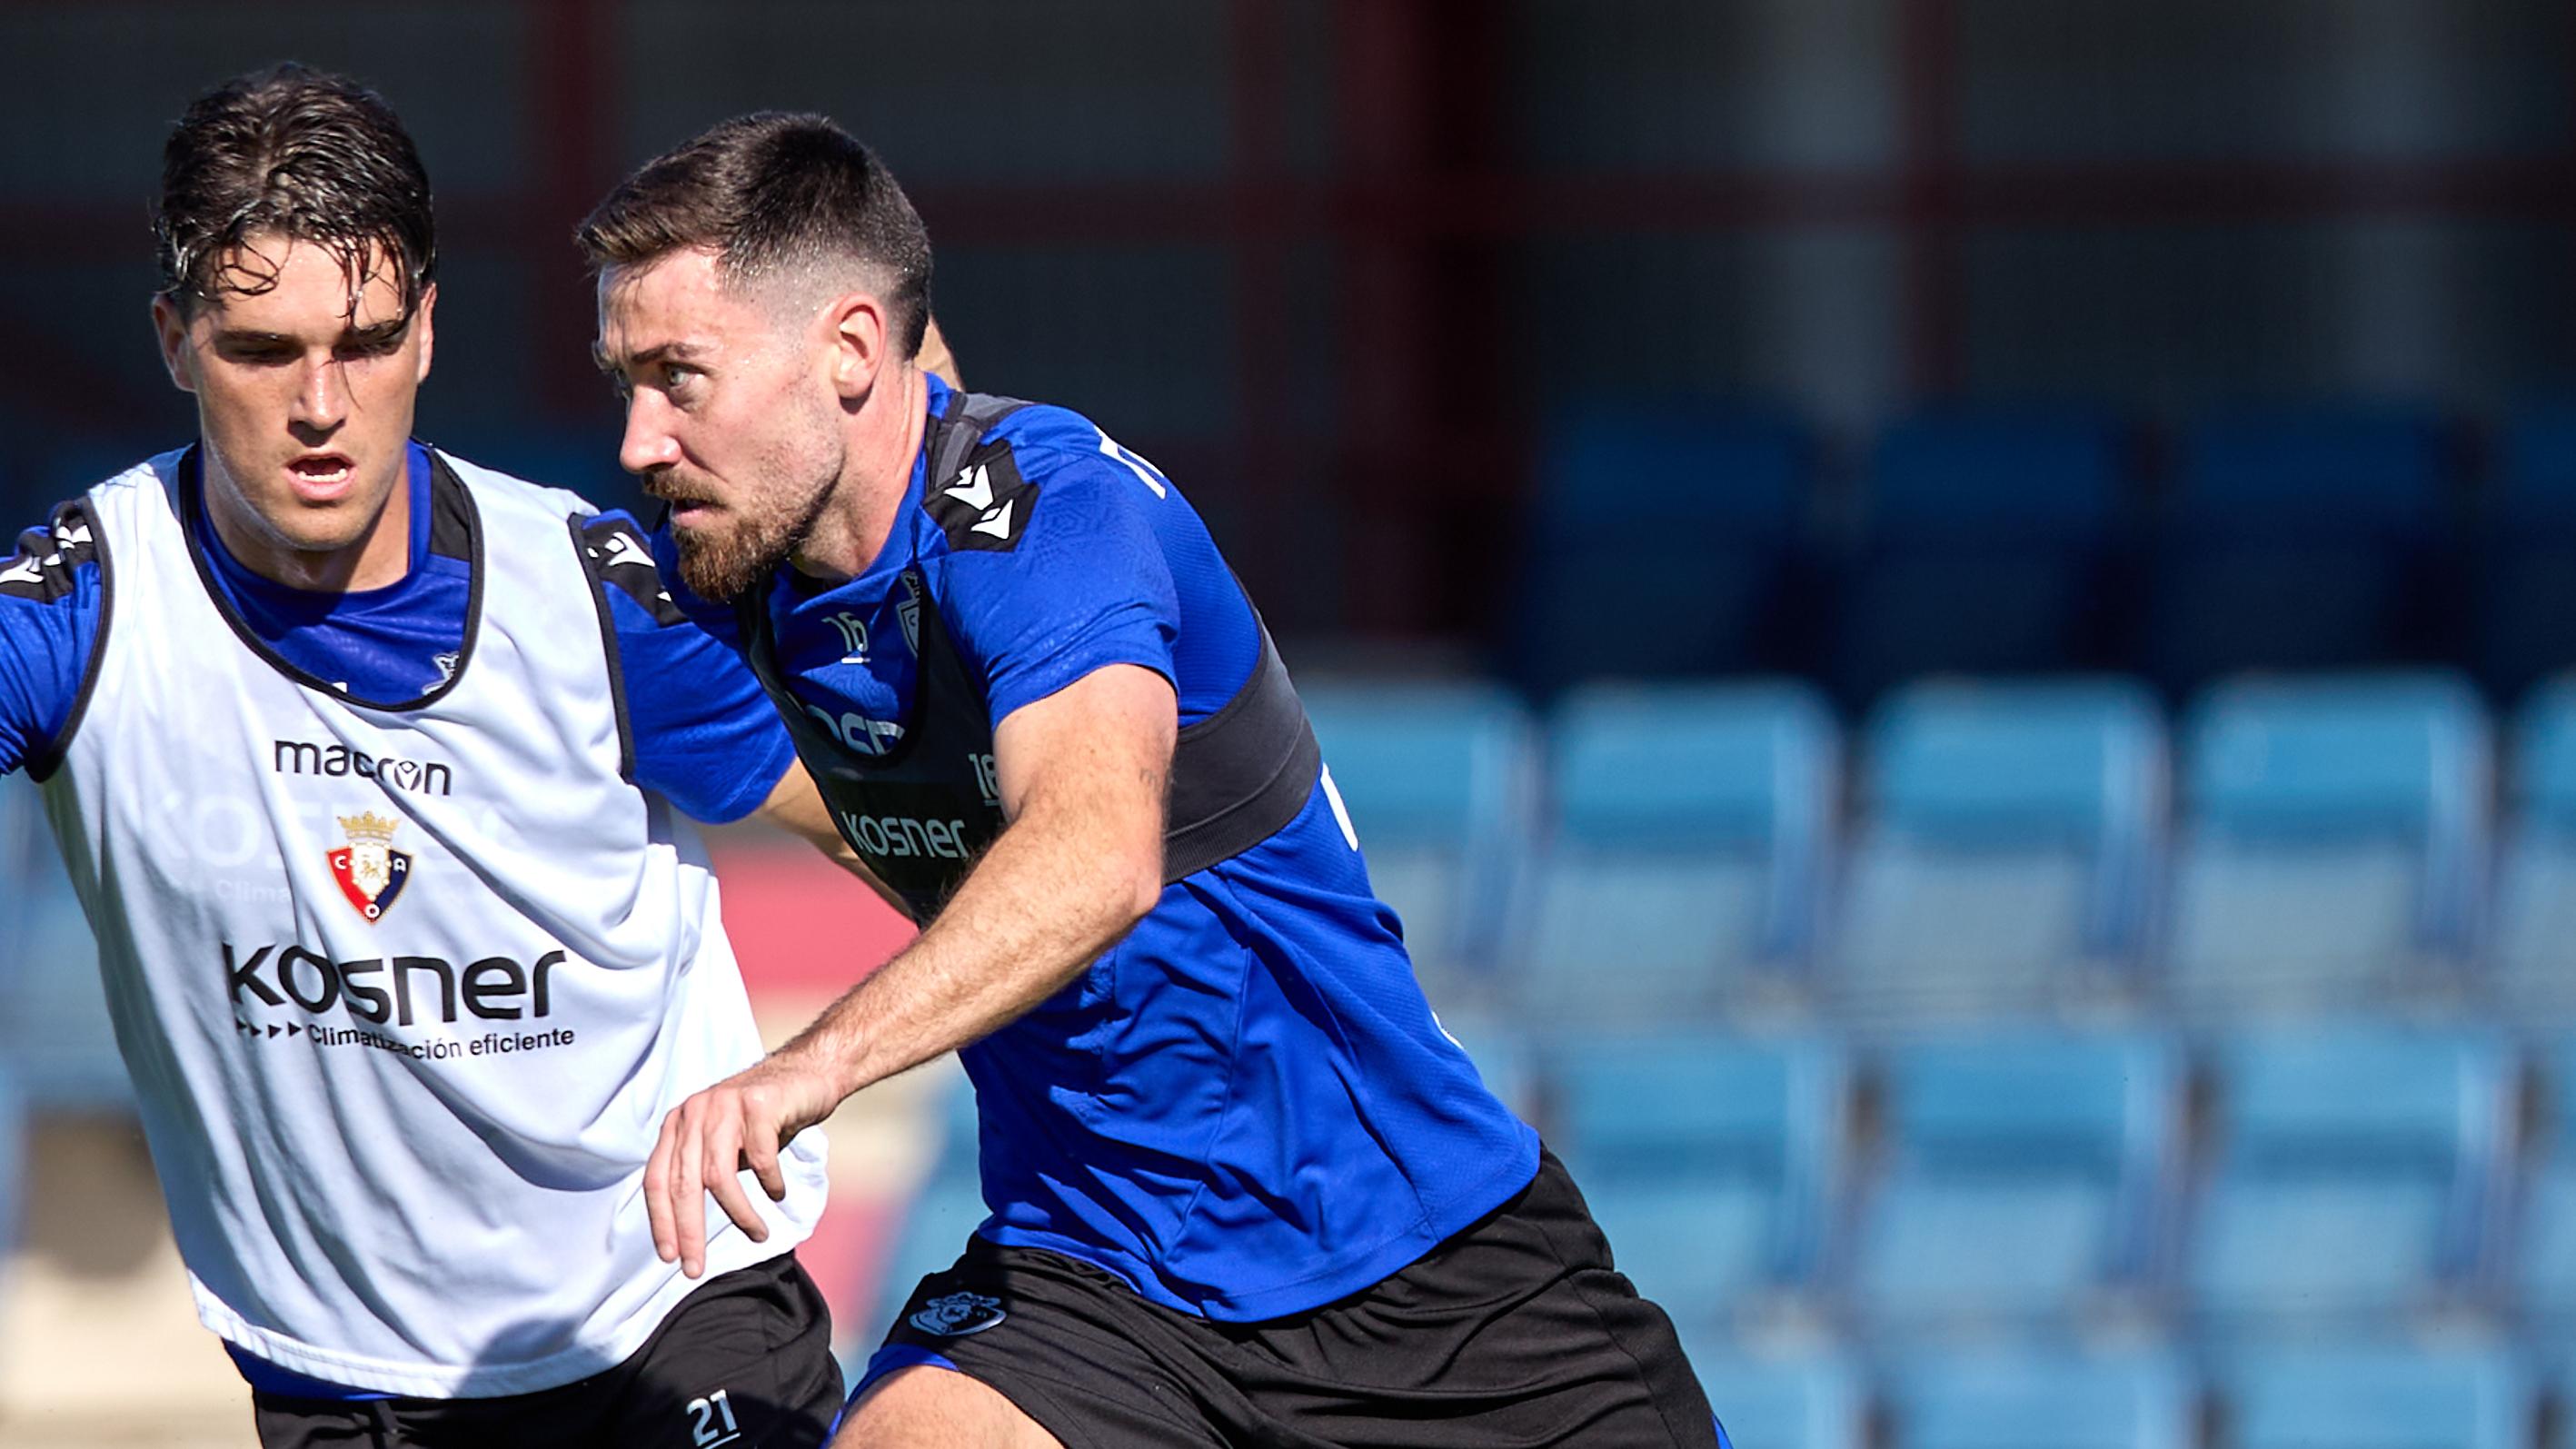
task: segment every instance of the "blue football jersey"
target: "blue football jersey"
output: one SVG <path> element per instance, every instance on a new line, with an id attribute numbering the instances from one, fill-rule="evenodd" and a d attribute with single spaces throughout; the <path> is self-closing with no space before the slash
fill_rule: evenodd
<path id="1" fill-rule="evenodd" d="M 1308 761 L 1308 777 L 1274 833 L 1167 885 L 1151 913 L 1079 978 L 1035 1010 L 961 1053 L 979 1099 L 986 1238 L 1071 1254 L 1119 1275 L 1152 1301 L 1217 1319 L 1253 1322 L 1309 1309 L 1373 1285 L 1500 1204 L 1535 1175 L 1537 1137 L 1485 1089 L 1467 1055 L 1441 1029 L 1416 983 L 1394 914 L 1373 896 L 1362 854 L 1328 778 Z M 933 484 L 918 458 L 890 537 L 866 571 L 832 588 L 783 570 L 752 603 L 753 634 L 785 692 L 836 758 L 807 762 L 848 775 L 906 754 L 928 639 L 982 694 L 981 730 L 1107 665 L 1140 665 L 1173 682 L 1185 731 L 1225 710 L 1265 661 L 1259 620 L 1195 512 L 1163 475 L 1069 410 L 1030 405 L 982 432 L 977 466 Z M 745 645 L 736 611 L 687 598 L 709 628 Z M 913 844 L 933 854 L 962 836 L 936 823 Z M 927 407 L 938 420 L 961 398 L 932 378 Z M 655 538 L 667 577 L 676 577 L 667 532 Z"/>

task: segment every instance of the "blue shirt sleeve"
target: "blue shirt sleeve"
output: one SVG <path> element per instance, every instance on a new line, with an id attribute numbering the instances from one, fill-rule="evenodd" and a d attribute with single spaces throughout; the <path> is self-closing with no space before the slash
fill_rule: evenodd
<path id="1" fill-rule="evenodd" d="M 792 741 L 748 666 L 726 641 L 716 638 L 684 612 L 664 584 L 650 544 L 629 514 L 611 511 L 584 524 L 614 629 L 635 751 L 637 783 L 666 797 L 694 819 L 719 824 L 743 818 L 766 800 L 793 762 Z"/>
<path id="2" fill-rule="evenodd" d="M 95 557 L 82 552 L 70 557 L 56 548 L 50 529 L 32 529 L 21 536 L 15 557 L 0 565 L 0 775 L 18 770 L 47 754 L 56 745 L 77 701 L 96 641 L 103 604 L 103 575 Z"/>
<path id="3" fill-rule="evenodd" d="M 1174 654 L 1179 631 L 1179 604 L 1173 574 L 1150 512 L 1160 501 L 1131 473 L 1101 458 L 1043 448 L 1021 450 L 1014 461 L 1034 490 L 1023 496 L 1026 515 L 1006 548 L 975 547 L 950 554 L 944 612 L 962 652 L 984 672 L 992 724 L 1106 666 L 1125 663 L 1152 670 L 1178 685 Z"/>

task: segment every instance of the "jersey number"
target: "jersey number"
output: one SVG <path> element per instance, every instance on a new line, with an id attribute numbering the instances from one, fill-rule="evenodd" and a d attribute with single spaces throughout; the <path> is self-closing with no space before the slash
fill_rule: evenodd
<path id="1" fill-rule="evenodd" d="M 1168 498 L 1168 481 L 1154 465 L 1101 432 L 1098 434 L 1100 451 L 1129 469 L 1159 498 Z"/>
<path id="2" fill-rule="evenodd" d="M 685 1411 L 694 1416 L 693 1441 L 698 1446 L 712 1446 L 729 1442 L 739 1436 L 738 1426 L 729 1402 L 729 1390 L 720 1390 L 711 1395 L 690 1401 Z M 721 1415 L 721 1433 L 714 1421 Z"/>

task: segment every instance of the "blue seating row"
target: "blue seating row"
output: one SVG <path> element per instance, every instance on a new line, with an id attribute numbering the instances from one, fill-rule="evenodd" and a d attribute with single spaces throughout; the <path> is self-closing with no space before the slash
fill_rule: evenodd
<path id="1" fill-rule="evenodd" d="M 2516 1354 L 2472 1344 L 2363 1344 L 2260 1349 L 2196 1364 L 2167 1353 L 1926 1354 L 1865 1369 L 1831 1354 L 1780 1359 L 1694 1358 L 1735 1443 L 1765 1449 L 2195 1449 L 2205 1445 L 2242 1449 L 2532 1449 L 2560 1441 L 2545 1430 L 2544 1376 Z"/>
<path id="2" fill-rule="evenodd" d="M 2138 431 L 2101 410 L 1962 408 L 1933 412 L 1891 425 L 1871 449 L 1856 498 L 1832 508 L 1815 438 L 1792 419 L 1701 405 L 1631 402 L 1566 415 L 1544 451 L 1506 668 L 1541 697 L 1586 678 L 1783 668 L 1828 679 L 1852 700 L 1926 673 L 2127 668 L 2179 689 L 2243 668 L 2348 668 L 2391 658 L 2448 658 L 2509 695 L 2576 658 L 2576 404 L 2533 408 L 2497 431 L 2483 489 L 2471 490 L 2465 434 L 2430 410 L 2357 406 L 2232 411 L 2181 430 L 2152 477 Z M 1818 517 L 1858 514 L 1830 547 Z"/>
<path id="3" fill-rule="evenodd" d="M 2372 1022 L 2283 1027 L 2200 1040 L 2093 1030 L 1912 1035 L 1862 1048 L 1840 1038 L 1738 1036 L 1701 1031 L 1461 1033 L 1494 1087 L 1514 1099 L 1576 1172 L 1627 1273 L 1701 1343 L 1756 1341 L 1796 1324 L 1839 1323 L 1883 1345 L 1988 1338 L 2044 1345 L 2084 1334 L 2185 1331 L 2204 1342 L 2250 1342 L 2467 1321 L 2564 1333 L 2576 1310 L 2576 1036 L 2520 1048 L 2496 1031 Z"/>
<path id="4" fill-rule="evenodd" d="M 2114 678 L 2034 683 L 1932 681 L 1893 694 L 1862 724 L 1852 766 L 1836 717 L 1812 688 L 1788 683 L 1591 686 L 1568 695 L 1543 722 L 1497 685 L 1313 681 L 1305 690 L 1338 787 L 1438 1004 L 1567 1018 L 1666 1019 L 1808 998 L 1849 1016 L 2019 1012 L 2159 1000 L 2192 1017 L 2374 1000 L 2459 1001 L 2489 994 L 2520 1012 L 2568 1013 L 2576 992 L 2576 679 L 2543 689 L 2501 735 L 2465 679 L 2422 673 L 2235 680 L 2200 695 L 2174 729 L 2144 685 Z"/>

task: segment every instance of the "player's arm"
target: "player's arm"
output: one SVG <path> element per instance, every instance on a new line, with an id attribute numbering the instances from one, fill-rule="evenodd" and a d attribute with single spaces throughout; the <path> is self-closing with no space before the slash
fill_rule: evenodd
<path id="1" fill-rule="evenodd" d="M 85 524 L 72 542 L 57 531 L 76 519 L 58 513 L 55 528 L 30 530 L 21 536 L 14 556 L 0 557 L 0 776 L 39 762 L 60 748 L 80 697 L 82 681 L 96 646 L 104 607 L 103 576 Z"/>
<path id="2" fill-rule="evenodd" d="M 911 917 L 910 905 L 866 867 L 865 862 L 840 833 L 829 808 L 802 763 L 793 761 L 755 814 L 768 823 L 802 837 L 867 886 L 903 916 Z"/>
<path id="3" fill-rule="evenodd" d="M 1162 891 L 1165 793 L 1178 724 L 1174 688 L 1162 675 L 1134 664 L 1101 667 L 1058 692 L 1009 713 L 995 730 L 995 752 L 1008 825 L 915 944 L 844 996 L 794 1040 L 754 1067 L 691 1098 L 667 1117 L 644 1180 L 656 1249 L 694 1276 L 704 1271 L 706 1194 L 757 1242 L 767 1230 L 742 1188 L 739 1172 L 746 1164 L 774 1201 L 786 1195 L 778 1160 L 780 1146 L 871 1083 L 978 1040 L 1032 1009 L 1068 984 L 1151 909 Z"/>

